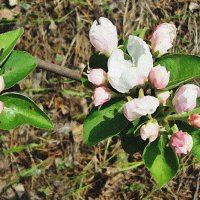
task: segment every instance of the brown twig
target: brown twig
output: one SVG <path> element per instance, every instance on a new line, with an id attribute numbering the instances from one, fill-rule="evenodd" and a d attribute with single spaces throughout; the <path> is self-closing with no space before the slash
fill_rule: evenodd
<path id="1" fill-rule="evenodd" d="M 47 70 L 47 71 L 55 73 L 68 78 L 81 82 L 81 73 L 78 71 L 72 70 L 68 68 L 60 66 L 56 64 L 54 64 L 50 62 L 42 60 L 38 58 L 36 58 L 37 60 L 37 67 L 41 68 L 42 69 Z"/>

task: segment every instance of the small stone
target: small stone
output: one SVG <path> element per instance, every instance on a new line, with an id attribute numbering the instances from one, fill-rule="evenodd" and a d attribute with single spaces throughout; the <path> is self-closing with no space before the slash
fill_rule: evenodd
<path id="1" fill-rule="evenodd" d="M 194 11 L 192 10 L 196 10 L 200 9 L 200 4 L 193 2 L 191 2 L 189 6 L 189 10 L 192 12 Z"/>
<path id="2" fill-rule="evenodd" d="M 21 184 L 17 184 L 14 188 L 19 197 L 22 197 L 23 193 L 24 195 L 25 190 L 23 185 Z"/>
<path id="3" fill-rule="evenodd" d="M 18 0 L 9 0 L 9 5 L 12 7 L 17 5 L 18 4 Z"/>
<path id="4" fill-rule="evenodd" d="M 58 27 L 57 26 L 54 21 L 51 21 L 51 24 L 49 25 L 49 29 L 53 31 L 56 30 L 57 30 Z"/>

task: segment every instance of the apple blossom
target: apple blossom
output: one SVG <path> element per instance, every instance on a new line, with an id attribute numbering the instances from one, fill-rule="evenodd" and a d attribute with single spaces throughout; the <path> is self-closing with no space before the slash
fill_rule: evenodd
<path id="1" fill-rule="evenodd" d="M 191 114 L 189 118 L 188 119 L 188 123 L 193 126 L 199 128 L 200 128 L 200 114 Z"/>
<path id="2" fill-rule="evenodd" d="M 0 92 L 2 92 L 5 88 L 5 84 L 3 76 L 0 76 Z"/>
<path id="3" fill-rule="evenodd" d="M 4 109 L 4 104 L 1 100 L 0 102 L 0 113 L 2 113 Z"/>
<path id="4" fill-rule="evenodd" d="M 145 96 L 141 98 L 136 98 L 126 103 L 124 108 L 123 112 L 126 118 L 130 121 L 132 121 L 148 114 L 153 114 L 156 110 L 159 105 L 159 100 L 156 98 L 152 96 Z"/>
<path id="5" fill-rule="evenodd" d="M 188 132 L 179 131 L 175 133 L 171 136 L 170 143 L 170 145 L 174 151 L 178 154 L 186 154 L 190 152 L 193 146 L 193 141 L 192 136 L 187 133 Z"/>
<path id="6" fill-rule="evenodd" d="M 91 69 L 88 75 L 86 76 L 88 76 L 88 80 L 92 83 L 97 86 L 101 86 L 105 84 L 106 83 L 107 75 L 105 71 L 103 69 L 99 68 L 97 69 Z"/>
<path id="7" fill-rule="evenodd" d="M 160 92 L 156 92 L 156 95 L 160 103 L 161 104 L 165 105 L 167 101 L 170 96 L 170 92 L 168 91 L 160 91 L 162 92 L 158 91 Z"/>
<path id="8" fill-rule="evenodd" d="M 110 57 L 108 61 L 108 78 L 109 82 L 113 88 L 122 93 L 126 93 L 135 86 L 141 85 L 144 84 L 153 66 L 153 60 L 148 45 L 141 38 L 134 36 L 129 36 L 127 48 L 128 52 L 132 59 L 133 60 L 127 60 L 124 58 L 124 54 L 122 50 L 118 49 L 114 51 L 113 52 Z"/>
<path id="9" fill-rule="evenodd" d="M 157 89 L 162 89 L 166 87 L 169 82 L 169 80 L 170 72 L 167 72 L 166 68 L 160 65 L 156 65 L 158 66 L 152 68 L 150 72 L 149 77 L 151 84 Z"/>
<path id="10" fill-rule="evenodd" d="M 140 134 L 142 139 L 145 140 L 148 138 L 150 142 L 153 142 L 159 135 L 159 124 L 156 122 L 148 122 L 147 124 L 142 126 L 140 130 Z"/>
<path id="11" fill-rule="evenodd" d="M 192 111 L 196 106 L 196 101 L 198 96 L 199 98 L 200 92 L 200 88 L 197 86 L 193 84 L 188 84 L 181 86 L 176 92 L 174 97 L 172 101 L 172 102 L 175 107 L 176 112 L 178 113 Z"/>
<path id="12" fill-rule="evenodd" d="M 150 41 L 151 41 L 151 45 L 154 52 L 159 52 L 159 55 L 163 55 L 163 54 L 167 53 L 168 50 L 174 45 L 172 45 L 174 38 L 175 40 L 176 34 L 176 30 L 177 30 L 174 24 L 168 23 L 163 23 L 159 25 L 158 25 L 153 33 L 153 34 Z"/>
<path id="13" fill-rule="evenodd" d="M 93 100 L 94 106 L 98 106 L 101 105 L 110 100 L 111 96 L 110 90 L 107 88 L 103 86 L 99 87 L 94 90 L 93 98 L 92 96 Z"/>
<path id="14" fill-rule="evenodd" d="M 110 20 L 104 17 L 100 17 L 99 20 L 99 25 L 98 22 L 96 20 L 94 21 L 89 33 L 89 36 L 91 44 L 99 51 L 105 54 L 106 54 L 110 55 L 113 51 L 113 50 L 117 49 L 118 43 L 118 39 L 116 26 L 114 26 Z"/>

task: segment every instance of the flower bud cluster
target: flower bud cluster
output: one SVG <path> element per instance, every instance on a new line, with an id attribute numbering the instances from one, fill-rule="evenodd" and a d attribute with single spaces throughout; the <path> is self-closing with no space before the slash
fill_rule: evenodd
<path id="1" fill-rule="evenodd" d="M 165 108 L 166 106 L 171 113 L 191 112 L 196 106 L 196 100 L 200 95 L 200 91 L 199 87 L 193 84 L 186 84 L 177 89 L 175 93 L 168 91 L 167 87 L 170 81 L 170 73 L 165 66 L 159 64 L 153 67 L 153 56 L 160 56 L 168 52 L 169 49 L 173 47 L 173 42 L 176 36 L 176 27 L 170 23 L 164 23 L 157 26 L 150 39 L 151 47 L 141 38 L 131 35 L 128 38 L 126 48 L 126 54 L 118 46 L 117 28 L 111 21 L 103 17 L 101 17 L 98 22 L 94 21 L 89 34 L 91 44 L 102 54 L 104 54 L 108 57 L 107 68 L 107 72 L 100 68 L 96 69 L 91 69 L 88 74 L 88 79 L 96 88 L 93 95 L 93 102 L 95 106 L 100 106 L 111 99 L 111 93 L 121 94 L 124 96 L 130 96 L 126 99 L 130 100 L 123 106 L 123 112 L 128 121 L 133 121 L 142 118 L 146 120 L 140 128 L 140 135 L 143 140 L 149 139 L 149 142 L 156 140 L 165 128 L 161 122 L 153 118 L 156 114 L 160 107 L 165 113 Z M 174 149 L 177 154 L 185 154 L 191 151 L 192 145 L 193 145 L 192 138 L 189 134 L 180 130 L 174 133 L 171 137 L 170 142 L 170 146 Z M 200 128 L 200 114 L 194 115 L 193 113 L 188 120 L 189 124 L 194 126 Z M 133 95 L 133 91 L 136 91 L 135 88 L 142 88 L 143 95 L 138 94 L 138 96 Z M 151 86 L 151 90 L 149 94 L 145 89 L 147 84 Z"/>

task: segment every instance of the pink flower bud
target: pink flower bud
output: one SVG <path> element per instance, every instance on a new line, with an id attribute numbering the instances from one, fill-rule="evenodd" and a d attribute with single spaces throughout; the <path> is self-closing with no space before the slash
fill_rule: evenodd
<path id="1" fill-rule="evenodd" d="M 152 123 L 154 122 L 151 122 L 147 123 L 148 124 L 142 126 L 140 130 L 140 134 L 142 139 L 145 140 L 148 138 L 150 142 L 153 142 L 159 135 L 159 124 L 156 122 Z"/>
<path id="2" fill-rule="evenodd" d="M 97 106 L 101 105 L 110 100 L 111 96 L 111 94 L 108 88 L 106 88 L 102 86 L 103 87 L 99 87 L 94 90 L 94 93 L 92 99 L 93 97 L 93 102 L 95 106 Z"/>
<path id="3" fill-rule="evenodd" d="M 153 114 L 156 110 L 159 105 L 159 100 L 156 98 L 152 96 L 145 96 L 141 98 L 136 98 L 126 103 L 124 108 L 123 112 L 126 118 L 130 121 L 132 121 L 148 114 Z"/>
<path id="4" fill-rule="evenodd" d="M 110 55 L 113 51 L 113 50 L 117 49 L 118 43 L 117 31 L 116 26 L 113 25 L 111 21 L 106 18 L 102 17 L 100 17 L 99 20 L 99 25 L 98 22 L 96 20 L 94 21 L 89 33 L 90 41 L 91 43 L 96 49 L 97 50 L 103 53 Z"/>
<path id="5" fill-rule="evenodd" d="M 1 100 L 0 102 L 0 113 L 2 113 L 4 109 L 4 104 Z"/>
<path id="6" fill-rule="evenodd" d="M 153 68 L 152 69 L 149 76 L 151 84 L 157 89 L 162 89 L 166 87 L 169 82 L 169 78 L 170 74 L 171 73 L 167 72 L 166 68 L 161 66 L 162 65 L 159 65 Z"/>
<path id="7" fill-rule="evenodd" d="M 175 133 L 174 133 L 171 138 L 170 142 L 170 146 L 172 147 L 177 154 L 188 154 L 191 150 L 193 146 L 193 141 L 192 136 L 187 133 L 188 132 L 179 131 Z"/>
<path id="8" fill-rule="evenodd" d="M 152 37 L 150 41 L 151 41 L 151 45 L 154 52 L 159 52 L 159 55 L 165 54 L 173 45 L 172 45 L 174 38 L 175 40 L 176 34 L 176 30 L 177 30 L 174 24 L 168 23 L 161 23 L 163 24 L 158 25 L 154 32 L 153 33 Z"/>
<path id="9" fill-rule="evenodd" d="M 193 84 L 187 84 L 180 87 L 175 94 L 174 98 L 173 98 L 172 102 L 175 107 L 175 109 L 177 113 L 186 112 L 192 111 L 196 106 L 196 100 L 199 95 L 200 91 L 199 87 Z"/>
<path id="10" fill-rule="evenodd" d="M 190 115 L 190 117 L 188 119 L 188 123 L 193 126 L 199 128 L 200 128 L 200 114 L 194 114 Z"/>
<path id="11" fill-rule="evenodd" d="M 163 92 L 157 92 L 157 94 L 156 95 L 160 103 L 161 104 L 165 105 L 167 101 L 170 96 L 170 92 L 169 91 L 165 91 Z"/>
<path id="12" fill-rule="evenodd" d="M 5 88 L 5 83 L 3 77 L 4 76 L 0 76 L 0 92 L 2 92 Z"/>
<path id="13" fill-rule="evenodd" d="M 97 86 L 103 86 L 106 82 L 107 78 L 107 74 L 106 73 L 103 69 L 99 68 L 100 69 L 93 69 L 89 72 L 88 76 L 88 80 L 92 83 Z"/>

